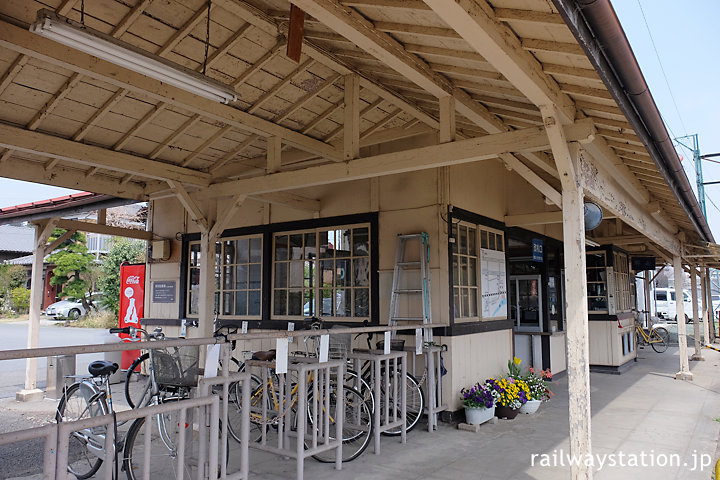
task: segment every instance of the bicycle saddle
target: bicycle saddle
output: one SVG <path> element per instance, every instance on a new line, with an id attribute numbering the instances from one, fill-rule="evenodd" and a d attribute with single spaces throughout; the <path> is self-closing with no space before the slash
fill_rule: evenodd
<path id="1" fill-rule="evenodd" d="M 254 360 L 267 361 L 271 361 L 275 359 L 276 355 L 276 351 L 274 350 L 271 350 L 267 351 L 258 351 L 253 353 L 252 355 L 252 359 Z"/>
<path id="2" fill-rule="evenodd" d="M 88 368 L 90 374 L 94 377 L 104 376 L 113 374 L 117 371 L 119 367 L 117 363 L 107 361 L 103 360 L 99 360 L 91 362 Z"/>

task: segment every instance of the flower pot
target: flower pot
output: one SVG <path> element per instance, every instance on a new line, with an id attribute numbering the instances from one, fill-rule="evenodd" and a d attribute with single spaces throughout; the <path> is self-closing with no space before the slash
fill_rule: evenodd
<path id="1" fill-rule="evenodd" d="M 519 412 L 520 413 L 527 414 L 531 414 L 535 413 L 538 409 L 541 403 L 542 403 L 541 400 L 528 400 L 525 404 L 520 407 Z"/>
<path id="2" fill-rule="evenodd" d="M 495 415 L 499 418 L 514 419 L 518 414 L 520 409 L 512 409 L 512 408 L 500 405 L 496 405 L 495 411 Z"/>
<path id="3" fill-rule="evenodd" d="M 466 423 L 474 425 L 478 425 L 486 422 L 492 419 L 495 415 L 495 406 L 489 408 L 477 408 L 465 407 Z"/>

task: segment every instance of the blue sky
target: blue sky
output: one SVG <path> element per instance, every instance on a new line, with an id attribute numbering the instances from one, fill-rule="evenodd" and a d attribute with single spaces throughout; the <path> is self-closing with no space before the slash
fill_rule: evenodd
<path id="1" fill-rule="evenodd" d="M 720 153 L 720 94 L 716 86 L 720 80 L 720 36 L 717 32 L 717 20 L 720 16 L 720 1 L 714 0 L 612 0 L 614 6 L 656 102 L 672 137 L 698 133 L 701 153 Z M 73 191 L 0 178 L 0 207 L 14 205 L 64 195 Z M 720 241 L 720 185 L 706 187 L 708 220 L 716 238 Z M 720 164 L 702 162 L 706 181 L 720 181 Z M 683 149 L 678 150 L 684 159 L 683 163 L 693 186 L 695 186 L 695 176 L 691 153 Z M 677 107 L 673 102 L 648 31 L 649 27 Z M 640 5 L 644 11 L 647 25 L 641 12 Z"/>

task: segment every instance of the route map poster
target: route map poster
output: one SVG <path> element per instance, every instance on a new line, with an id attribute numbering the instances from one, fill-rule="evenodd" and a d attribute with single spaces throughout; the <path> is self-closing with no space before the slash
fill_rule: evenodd
<path id="1" fill-rule="evenodd" d="M 481 267 L 481 294 L 482 318 L 486 318 L 507 317 L 507 294 L 505 252 L 486 249 L 481 249 L 480 253 Z"/>

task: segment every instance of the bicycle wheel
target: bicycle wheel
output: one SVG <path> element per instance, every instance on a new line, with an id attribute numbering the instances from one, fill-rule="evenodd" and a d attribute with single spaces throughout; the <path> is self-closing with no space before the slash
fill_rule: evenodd
<path id="1" fill-rule="evenodd" d="M 106 427 L 102 426 L 83 430 L 71 433 L 69 438 L 68 465 L 68 471 L 81 480 L 94 476 L 103 461 L 93 452 L 104 453 L 104 446 Z M 94 398 L 95 392 L 91 388 L 80 383 L 75 383 L 66 390 L 59 403 L 56 415 L 57 422 L 70 422 L 106 414 L 108 409 L 105 399 L 99 396 Z"/>
<path id="2" fill-rule="evenodd" d="M 130 407 L 134 409 L 136 405 L 142 405 L 148 399 L 151 394 L 152 381 L 149 375 L 142 373 L 144 371 L 149 371 L 149 353 L 146 352 L 136 359 L 132 364 L 130 368 L 127 372 L 125 383 L 125 397 Z"/>
<path id="3" fill-rule="evenodd" d="M 185 432 L 186 451 L 184 453 L 184 461 L 182 467 L 185 478 L 194 478 L 191 469 L 191 453 L 189 447 L 193 430 L 190 422 L 186 421 L 184 425 L 179 424 L 179 411 L 173 411 L 167 413 L 153 416 L 150 426 L 150 460 L 148 466 L 151 478 L 156 480 L 177 478 L 179 472 L 178 459 L 178 447 L 180 434 L 183 428 Z M 123 456 L 123 467 L 129 480 L 135 480 L 141 478 L 145 469 L 145 441 L 146 435 L 145 418 L 141 417 L 134 421 L 127 434 Z M 178 399 L 169 399 L 165 401 L 177 402 Z"/>
<path id="4" fill-rule="evenodd" d="M 345 407 L 341 409 L 344 413 L 342 452 L 342 458 L 343 462 L 351 461 L 358 457 L 367 447 L 372 437 L 372 410 L 370 404 L 355 389 L 344 387 Z M 335 463 L 335 450 L 333 449 L 312 456 L 317 460 L 324 463 Z M 335 406 L 337 402 L 337 391 L 333 389 L 330 399 L 331 412 L 336 412 Z M 310 407 L 308 405 L 308 422 L 312 429 L 313 419 Z M 331 414 L 331 435 L 333 432 L 335 420 Z"/>
<path id="5" fill-rule="evenodd" d="M 250 423 L 249 442 L 256 442 L 261 436 L 261 426 L 256 417 L 262 416 L 262 382 L 260 378 L 255 375 L 251 375 L 250 380 Z M 242 408 L 242 388 L 238 383 L 234 383 L 229 386 L 228 413 L 228 431 L 234 440 L 240 443 L 241 424 L 243 415 Z M 270 412 L 269 403 L 269 398 L 267 411 Z"/>
<path id="6" fill-rule="evenodd" d="M 425 398 L 421 387 L 415 377 L 408 373 L 406 379 L 406 431 L 409 432 L 417 426 L 424 410 Z M 385 394 L 392 395 L 395 390 L 393 387 L 393 375 L 390 375 L 391 383 L 386 392 L 384 390 L 381 399 L 381 412 L 384 405 L 385 398 Z M 401 435 L 402 431 L 400 427 L 382 432 L 383 435 L 390 436 L 396 436 Z M 398 411 L 396 416 L 400 417 L 400 412 Z M 393 399 L 391 395 L 390 399 L 391 403 Z"/>
<path id="7" fill-rule="evenodd" d="M 664 352 L 668 348 L 668 344 L 665 339 L 661 335 L 661 334 L 657 332 L 657 329 L 651 330 L 650 335 L 650 343 L 652 347 L 655 352 L 660 353 Z"/>
<path id="8" fill-rule="evenodd" d="M 668 346 L 670 343 L 670 337 L 669 333 L 666 328 L 662 327 L 655 327 L 654 329 L 658 334 L 665 342 Z"/>

